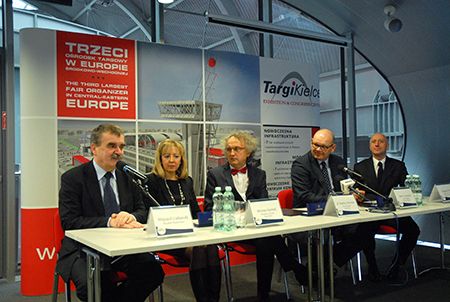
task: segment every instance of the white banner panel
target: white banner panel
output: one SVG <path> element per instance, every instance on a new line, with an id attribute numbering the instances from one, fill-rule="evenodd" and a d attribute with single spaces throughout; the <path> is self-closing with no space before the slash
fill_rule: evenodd
<path id="1" fill-rule="evenodd" d="M 57 141 L 56 102 L 56 49 L 55 32 L 48 30 L 25 29 L 20 32 L 21 53 L 20 57 L 21 63 L 20 79 L 21 113 L 21 208 L 45 208 L 57 206 L 58 176 L 55 172 L 58 168 L 57 155 Z"/>
<path id="2" fill-rule="evenodd" d="M 267 188 L 270 196 L 275 197 L 280 191 L 291 187 L 291 169 L 293 161 L 299 156 L 307 152 L 310 148 L 310 143 L 312 131 L 311 128 L 280 126 L 270 126 L 264 125 L 262 137 L 263 165 L 267 179 Z"/>

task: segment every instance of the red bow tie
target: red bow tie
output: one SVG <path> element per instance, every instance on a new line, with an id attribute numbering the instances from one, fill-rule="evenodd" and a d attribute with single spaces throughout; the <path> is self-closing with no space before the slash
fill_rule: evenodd
<path id="1" fill-rule="evenodd" d="M 236 169 L 232 168 L 231 171 L 231 173 L 233 176 L 237 174 L 238 173 L 240 173 L 245 174 L 247 171 L 247 167 L 244 167 L 240 169 Z"/>

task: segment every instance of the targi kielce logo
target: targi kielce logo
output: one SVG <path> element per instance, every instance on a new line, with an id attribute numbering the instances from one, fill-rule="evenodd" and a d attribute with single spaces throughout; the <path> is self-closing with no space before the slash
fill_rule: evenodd
<path id="1" fill-rule="evenodd" d="M 266 94 L 273 94 L 272 100 L 273 98 L 281 96 L 285 98 L 295 97 L 305 97 L 312 101 L 318 101 L 320 96 L 320 92 L 319 88 L 312 85 L 308 85 L 304 79 L 299 73 L 294 71 L 288 74 L 281 80 L 279 84 L 274 84 L 273 81 L 267 80 L 263 80 L 263 92 Z"/>

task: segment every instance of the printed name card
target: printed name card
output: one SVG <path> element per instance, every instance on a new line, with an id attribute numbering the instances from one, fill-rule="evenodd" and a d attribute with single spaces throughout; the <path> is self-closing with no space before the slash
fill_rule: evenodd
<path id="1" fill-rule="evenodd" d="M 350 215 L 358 215 L 360 214 L 358 205 L 353 195 L 349 194 L 350 195 L 330 195 L 325 206 L 324 215 L 329 216 L 335 216 L 340 217 Z"/>
<path id="2" fill-rule="evenodd" d="M 249 207 L 252 219 L 256 227 L 265 226 L 276 224 L 279 224 L 284 222 L 282 211 L 278 200 L 251 201 L 249 199 Z"/>
<path id="3" fill-rule="evenodd" d="M 391 197 L 396 207 L 400 208 L 413 207 L 417 207 L 417 203 L 415 198 L 410 188 L 404 188 L 400 187 L 402 188 L 393 188 L 390 193 L 389 197 Z"/>
<path id="4" fill-rule="evenodd" d="M 445 203 L 450 202 L 450 184 L 442 184 L 438 185 L 436 183 L 433 187 L 432 192 L 430 196 L 429 201 L 433 202 L 434 201 L 444 202 Z"/>
<path id="5" fill-rule="evenodd" d="M 178 235 L 183 235 L 190 234 L 194 232 L 192 219 L 191 214 L 189 209 L 189 205 L 181 205 L 179 206 L 171 206 L 151 207 L 149 212 L 149 216 L 147 224 L 147 232 L 151 235 L 160 238 Z"/>

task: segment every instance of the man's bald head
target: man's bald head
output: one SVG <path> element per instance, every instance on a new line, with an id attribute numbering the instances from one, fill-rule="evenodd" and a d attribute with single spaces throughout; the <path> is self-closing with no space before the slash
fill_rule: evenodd
<path id="1" fill-rule="evenodd" d="M 334 134 L 331 130 L 327 129 L 319 129 L 314 135 L 311 141 L 311 152 L 314 157 L 318 160 L 327 160 L 331 153 L 335 151 L 336 147 L 334 143 Z"/>

